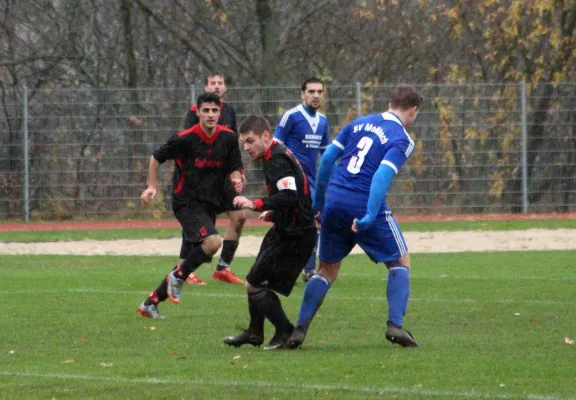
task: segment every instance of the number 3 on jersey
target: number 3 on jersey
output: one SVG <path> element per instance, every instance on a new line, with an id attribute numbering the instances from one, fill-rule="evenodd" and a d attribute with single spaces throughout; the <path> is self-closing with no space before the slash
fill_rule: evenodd
<path id="1" fill-rule="evenodd" d="M 356 156 L 352 156 L 347 167 L 348 171 L 353 174 L 358 174 L 364 162 L 366 155 L 370 149 L 374 141 L 370 137 L 364 136 L 360 140 L 356 147 L 360 149 Z"/>

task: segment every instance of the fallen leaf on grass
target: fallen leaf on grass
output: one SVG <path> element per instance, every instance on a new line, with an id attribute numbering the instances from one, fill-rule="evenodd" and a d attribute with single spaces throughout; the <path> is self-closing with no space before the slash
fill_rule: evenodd
<path id="1" fill-rule="evenodd" d="M 572 345 L 576 342 L 575 341 L 570 339 L 569 337 L 565 337 L 564 340 L 566 344 L 568 344 Z"/>
<path id="2" fill-rule="evenodd" d="M 69 359 L 62 362 L 65 364 L 74 364 L 75 362 L 75 360 L 73 359 Z"/>
<path id="3" fill-rule="evenodd" d="M 101 361 L 100 366 L 105 367 L 112 367 L 113 365 L 113 363 L 106 363 L 102 362 Z"/>
<path id="4" fill-rule="evenodd" d="M 233 357 L 234 360 L 239 359 L 242 357 L 239 355 L 237 355 Z"/>
<path id="5" fill-rule="evenodd" d="M 156 329 L 156 327 L 155 326 L 151 326 L 150 329 L 151 331 L 155 331 Z"/>

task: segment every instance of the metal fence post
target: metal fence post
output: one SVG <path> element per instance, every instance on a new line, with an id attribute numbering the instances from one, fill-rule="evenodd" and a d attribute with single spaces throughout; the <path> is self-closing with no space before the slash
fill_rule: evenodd
<path id="1" fill-rule="evenodd" d="M 359 82 L 357 82 L 356 85 L 356 99 L 357 117 L 358 117 L 362 116 L 362 112 L 361 105 L 362 107 L 361 96 L 361 90 L 362 84 Z"/>
<path id="2" fill-rule="evenodd" d="M 191 98 L 190 101 L 190 105 L 194 105 L 196 102 L 196 90 L 195 85 L 191 85 L 190 88 L 190 94 Z"/>
<path id="3" fill-rule="evenodd" d="M 527 214 L 529 205 L 528 200 L 528 173 L 527 158 L 528 144 L 527 123 L 526 86 L 526 82 L 522 79 L 520 89 L 521 87 L 521 131 L 522 153 L 521 159 L 522 167 L 522 212 Z"/>
<path id="4" fill-rule="evenodd" d="M 23 184 L 24 192 L 24 212 L 25 222 L 30 222 L 30 207 L 29 194 L 30 190 L 29 185 L 30 181 L 29 176 L 29 147 L 28 149 L 29 142 L 28 135 L 29 137 L 28 114 L 28 91 L 27 86 L 24 85 L 23 90 L 23 151 L 24 173 L 24 180 Z"/>

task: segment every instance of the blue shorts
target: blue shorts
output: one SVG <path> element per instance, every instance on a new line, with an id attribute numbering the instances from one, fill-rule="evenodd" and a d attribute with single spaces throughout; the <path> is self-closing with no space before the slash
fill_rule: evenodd
<path id="1" fill-rule="evenodd" d="M 377 216 L 376 224 L 367 230 L 355 234 L 351 229 L 354 218 L 361 219 L 365 214 L 365 207 L 355 207 L 342 204 L 329 203 L 324 207 L 321 217 L 322 221 L 321 226 L 319 259 L 324 262 L 333 263 L 339 262 L 349 254 L 357 243 L 374 263 L 397 261 L 409 251 L 399 226 L 389 211 L 382 213 Z"/>

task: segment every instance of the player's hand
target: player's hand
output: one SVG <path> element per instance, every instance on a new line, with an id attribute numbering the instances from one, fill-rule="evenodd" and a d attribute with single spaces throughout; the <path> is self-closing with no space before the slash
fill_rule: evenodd
<path id="1" fill-rule="evenodd" d="M 245 208 L 252 209 L 252 211 L 255 207 L 253 202 L 247 198 L 243 196 L 236 196 L 233 201 L 234 206 L 240 208 Z"/>
<path id="2" fill-rule="evenodd" d="M 321 227 L 321 212 L 319 211 L 315 214 L 314 218 L 317 230 L 318 229 Z"/>
<path id="3" fill-rule="evenodd" d="M 358 232 L 357 220 L 358 219 L 354 218 L 353 223 L 351 229 L 352 231 L 356 233 Z"/>
<path id="4" fill-rule="evenodd" d="M 374 223 L 376 221 L 368 216 L 366 216 L 359 220 L 355 218 L 353 221 L 352 227 L 351 228 L 353 232 L 357 233 L 365 230 L 372 226 Z"/>
<path id="5" fill-rule="evenodd" d="M 272 222 L 272 212 L 270 211 L 265 211 L 261 213 L 258 219 L 267 222 Z"/>
<path id="6" fill-rule="evenodd" d="M 244 183 L 242 179 L 238 178 L 232 178 L 231 181 L 237 193 L 241 193 L 243 189 L 244 185 Z"/>
<path id="7" fill-rule="evenodd" d="M 148 204 L 148 198 L 155 199 L 157 192 L 156 188 L 154 188 L 148 187 L 147 189 L 142 192 L 141 199 L 141 203 L 145 205 Z"/>

